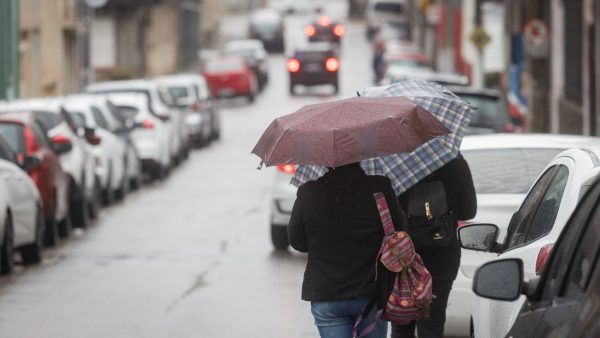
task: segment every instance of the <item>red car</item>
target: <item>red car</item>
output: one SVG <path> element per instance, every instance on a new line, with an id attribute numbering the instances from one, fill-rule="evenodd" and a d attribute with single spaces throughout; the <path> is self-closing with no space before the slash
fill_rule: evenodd
<path id="1" fill-rule="evenodd" d="M 46 228 L 44 236 L 46 245 L 53 246 L 58 242 L 58 226 L 68 222 L 69 208 L 69 181 L 68 176 L 62 169 L 58 155 L 70 151 L 72 147 L 70 140 L 60 134 L 52 140 L 48 139 L 41 123 L 37 119 L 34 113 L 26 112 L 18 113 L 8 113 L 0 114 L 0 131 L 16 153 L 17 159 L 21 165 L 26 164 L 25 167 L 29 168 L 28 173 L 36 185 L 41 195 L 46 223 Z"/>
<path id="2" fill-rule="evenodd" d="M 242 57 L 227 57 L 224 58 L 209 60 L 204 63 L 204 69 L 203 73 L 213 94 L 218 97 L 228 97 L 243 96 L 247 97 L 250 102 L 254 101 L 258 88 L 256 77 L 253 72 L 246 63 Z"/>

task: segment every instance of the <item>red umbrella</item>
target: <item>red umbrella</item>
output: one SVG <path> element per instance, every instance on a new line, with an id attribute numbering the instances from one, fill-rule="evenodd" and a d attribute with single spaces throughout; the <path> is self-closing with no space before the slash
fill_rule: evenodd
<path id="1" fill-rule="evenodd" d="M 252 152 L 260 157 L 267 166 L 292 163 L 307 165 L 321 165 L 329 167 L 336 167 L 370 158 L 397 153 L 410 152 L 420 145 L 436 137 L 450 132 L 431 114 L 405 97 L 352 97 L 352 98 L 305 106 L 294 113 L 275 119 L 264 132 Z"/>

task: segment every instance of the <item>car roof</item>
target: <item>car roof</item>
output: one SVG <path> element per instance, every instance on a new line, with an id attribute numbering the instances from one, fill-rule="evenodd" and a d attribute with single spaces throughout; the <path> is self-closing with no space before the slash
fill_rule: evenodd
<path id="1" fill-rule="evenodd" d="M 571 148 L 592 149 L 600 148 L 600 138 L 575 135 L 539 134 L 517 134 L 499 133 L 497 134 L 475 135 L 465 136 L 461 146 L 461 150 L 502 149 L 521 148 L 567 149 Z"/>
<path id="2" fill-rule="evenodd" d="M 109 101 L 115 105 L 120 106 L 134 106 L 139 109 L 147 109 L 148 96 L 140 93 L 111 93 L 106 96 Z"/>
<path id="3" fill-rule="evenodd" d="M 253 12 L 251 18 L 251 22 L 253 23 L 257 21 L 267 20 L 268 21 L 275 21 L 279 22 L 283 20 L 282 19 L 281 15 L 278 10 L 270 9 L 260 9 Z"/>
<path id="4" fill-rule="evenodd" d="M 54 113 L 58 113 L 62 105 L 62 97 L 46 97 L 42 98 L 24 99 L 10 101 L 4 106 L 0 106 L 0 110 L 20 110 L 18 111 L 26 110 L 45 111 Z"/>
<path id="5" fill-rule="evenodd" d="M 234 40 L 229 42 L 225 44 L 224 50 L 232 50 L 247 49 L 251 49 L 260 48 L 263 44 L 260 40 L 254 39 L 246 39 L 242 40 Z"/>
<path id="6" fill-rule="evenodd" d="M 187 85 L 195 83 L 205 83 L 205 79 L 203 76 L 196 74 L 178 74 L 174 75 L 161 76 L 155 79 L 157 81 L 161 84 L 172 85 Z"/>
<path id="7" fill-rule="evenodd" d="M 17 123 L 27 125 L 31 123 L 34 117 L 34 112 L 27 110 L 13 110 L 9 111 L 4 111 L 0 112 L 0 122 Z"/>
<path id="8" fill-rule="evenodd" d="M 90 92 L 110 90 L 123 90 L 127 89 L 138 90 L 145 90 L 154 88 L 155 84 L 151 80 L 147 79 L 134 79 L 132 80 L 128 80 L 112 81 L 102 82 L 89 85 L 86 88 L 86 92 Z"/>

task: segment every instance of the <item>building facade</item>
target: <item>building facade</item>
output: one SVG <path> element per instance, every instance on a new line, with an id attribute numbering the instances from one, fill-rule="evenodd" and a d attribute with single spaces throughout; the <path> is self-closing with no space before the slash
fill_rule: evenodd
<path id="1" fill-rule="evenodd" d="M 2 0 L 0 3 L 0 100 L 8 100 L 13 99 L 19 96 L 19 4 L 19 0 Z"/>

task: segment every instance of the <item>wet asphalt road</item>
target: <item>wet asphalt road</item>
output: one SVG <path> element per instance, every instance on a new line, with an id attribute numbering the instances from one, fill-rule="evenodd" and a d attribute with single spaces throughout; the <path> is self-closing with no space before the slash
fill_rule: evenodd
<path id="1" fill-rule="evenodd" d="M 306 256 L 296 252 L 274 253 L 269 236 L 269 191 L 274 169 L 255 170 L 260 160 L 249 152 L 272 118 L 292 112 L 303 105 L 334 98 L 328 88 L 317 88 L 297 97 L 289 97 L 285 57 L 277 55 L 270 57 L 270 83 L 254 104 L 249 105 L 242 99 L 222 102 L 222 139 L 208 147 L 194 151 L 188 161 L 175 170 L 166 181 L 149 185 L 127 197 L 125 202 L 104 210 L 99 221 L 88 231 L 78 233 L 55 249 L 49 250 L 42 265 L 25 269 L 20 268 L 10 277 L 0 279 L 0 337 L 58 337 L 62 338 L 99 337 L 318 337 L 308 303 L 300 300 L 300 291 Z M 358 22 L 348 22 L 341 58 L 340 97 L 352 96 L 357 89 L 370 85 L 370 48 L 364 36 L 364 25 Z M 301 40 L 306 15 L 295 15 L 287 19 L 287 42 Z M 233 37 L 243 24 L 244 17 L 240 15 L 223 23 L 226 36 Z"/>

